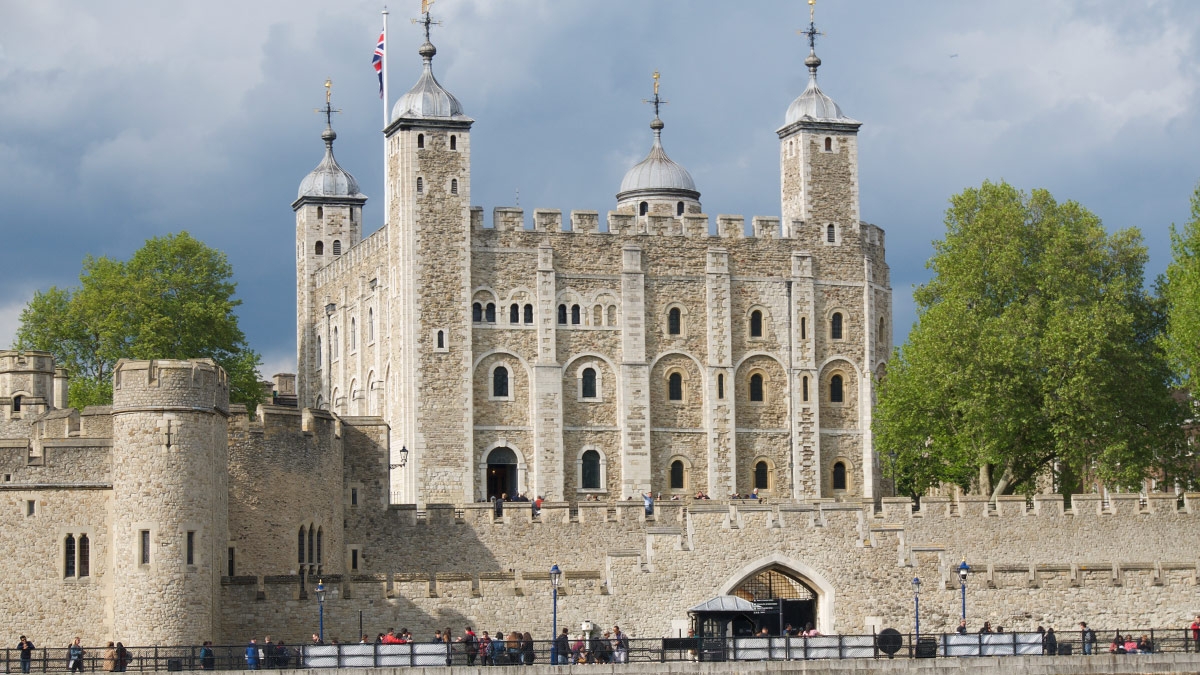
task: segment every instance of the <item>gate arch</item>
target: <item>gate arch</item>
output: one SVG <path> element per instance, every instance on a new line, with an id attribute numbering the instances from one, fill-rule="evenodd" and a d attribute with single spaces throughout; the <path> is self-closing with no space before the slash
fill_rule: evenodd
<path id="1" fill-rule="evenodd" d="M 836 595 L 834 588 L 823 576 L 810 566 L 798 560 L 776 553 L 758 559 L 744 566 L 731 575 L 718 591 L 719 595 L 734 595 L 737 590 L 762 572 L 777 571 L 793 579 L 809 589 L 815 597 L 816 606 L 815 611 L 817 630 L 825 634 L 836 634 L 834 619 L 834 606 Z"/>

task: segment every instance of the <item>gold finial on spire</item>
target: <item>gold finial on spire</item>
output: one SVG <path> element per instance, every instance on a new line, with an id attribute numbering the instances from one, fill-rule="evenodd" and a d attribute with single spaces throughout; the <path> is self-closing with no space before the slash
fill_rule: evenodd
<path id="1" fill-rule="evenodd" d="M 436 0 L 422 0 L 421 5 L 421 13 L 425 14 L 429 13 L 429 8 Z"/>
<path id="2" fill-rule="evenodd" d="M 652 77 L 654 81 L 653 90 L 654 88 L 654 94 L 657 96 L 659 92 L 659 84 L 660 74 L 657 70 L 653 73 Z"/>
<path id="3" fill-rule="evenodd" d="M 332 87 L 331 79 L 327 78 L 324 84 L 326 101 L 327 105 L 331 102 L 331 85 Z"/>
<path id="4" fill-rule="evenodd" d="M 332 114 L 342 112 L 341 110 L 332 108 L 331 101 L 331 92 L 332 82 L 330 78 L 327 78 L 324 83 L 326 104 L 323 108 L 314 109 L 314 112 L 325 115 L 327 123 L 327 130 L 331 130 L 331 122 Z"/>
<path id="5" fill-rule="evenodd" d="M 410 20 L 414 24 L 424 26 L 426 42 L 430 42 L 430 27 L 433 25 L 441 25 L 441 22 L 432 20 L 430 13 L 430 7 L 436 0 L 421 0 L 421 18 Z"/>
<path id="6" fill-rule="evenodd" d="M 657 70 L 653 72 L 652 77 L 654 81 L 653 90 L 654 95 L 652 99 L 643 99 L 643 103 L 651 104 L 654 106 L 655 116 L 656 120 L 659 116 L 660 110 L 660 106 L 669 102 L 659 97 L 660 74 Z"/>
<path id="7" fill-rule="evenodd" d="M 815 4 L 816 0 L 807 0 L 810 7 L 810 23 L 815 23 Z"/>

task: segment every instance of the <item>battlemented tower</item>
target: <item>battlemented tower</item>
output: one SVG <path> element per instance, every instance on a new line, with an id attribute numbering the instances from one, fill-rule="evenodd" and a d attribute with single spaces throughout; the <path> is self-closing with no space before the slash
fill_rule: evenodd
<path id="1" fill-rule="evenodd" d="M 392 481 L 405 501 L 438 502 L 471 501 L 469 459 L 465 449 L 471 446 L 470 385 L 461 374 L 468 372 L 472 362 L 470 315 L 464 310 L 471 292 L 470 193 L 470 132 L 473 120 L 466 116 L 459 101 L 436 80 L 431 66 L 437 50 L 430 40 L 431 15 L 424 13 L 425 41 L 418 50 L 424 64 L 418 82 L 393 106 L 391 123 L 385 130 L 390 203 L 388 207 L 389 268 L 394 276 L 389 315 L 392 341 L 392 375 L 389 379 L 391 446 L 408 450 L 408 461 Z"/>
<path id="2" fill-rule="evenodd" d="M 122 359 L 115 369 L 112 414 L 112 514 L 112 576 L 113 634 L 132 645 L 192 644 L 199 636 L 219 634 L 221 578 L 228 540 L 228 443 L 229 387 L 226 373 L 211 360 L 183 361 L 135 361 Z"/>

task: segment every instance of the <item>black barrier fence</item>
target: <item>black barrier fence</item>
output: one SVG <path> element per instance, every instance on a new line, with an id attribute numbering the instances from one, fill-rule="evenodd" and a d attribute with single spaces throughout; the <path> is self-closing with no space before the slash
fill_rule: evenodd
<path id="1" fill-rule="evenodd" d="M 907 635 L 889 631 L 876 635 L 783 636 L 630 639 L 626 650 L 600 640 L 570 641 L 571 650 L 555 655 L 559 664 L 691 661 L 701 662 L 877 658 L 944 658 L 988 656 L 1109 654 L 1117 650 L 1114 635 L 1132 636 L 1134 643 L 1145 635 L 1154 653 L 1200 651 L 1200 645 L 1188 629 L 1097 631 L 1097 642 L 1086 649 L 1078 631 L 1058 634 L 1052 643 L 1042 633 L 940 634 Z M 519 646 L 481 650 L 479 643 L 443 643 L 294 645 L 271 643 L 248 645 L 127 647 L 128 659 L 121 671 L 169 671 L 328 668 L 526 665 L 550 665 L 553 642 L 535 641 Z M 69 672 L 68 648 L 35 648 L 25 664 L 18 648 L 7 648 L 3 653 L 4 673 L 36 673 Z M 85 673 L 112 671 L 114 663 L 107 647 L 86 647 L 80 666 Z"/>

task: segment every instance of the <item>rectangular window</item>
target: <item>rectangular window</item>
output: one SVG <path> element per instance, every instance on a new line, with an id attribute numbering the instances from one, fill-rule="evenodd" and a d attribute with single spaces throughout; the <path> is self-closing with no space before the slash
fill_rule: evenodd
<path id="1" fill-rule="evenodd" d="M 186 565 L 195 565 L 195 531 L 188 531 L 186 534 Z"/>
<path id="2" fill-rule="evenodd" d="M 36 508 L 36 504 L 35 500 L 26 500 L 26 516 L 34 516 Z"/>
<path id="3" fill-rule="evenodd" d="M 81 534 L 78 543 L 78 576 L 81 578 L 90 576 L 90 542 L 87 534 Z"/>
<path id="4" fill-rule="evenodd" d="M 351 506 L 358 506 L 358 488 L 351 488 Z"/>
<path id="5" fill-rule="evenodd" d="M 358 549 L 351 549 L 351 569 L 355 571 L 359 570 L 359 553 Z"/>
<path id="6" fill-rule="evenodd" d="M 140 530 L 140 540 L 139 563 L 141 565 L 150 565 L 150 530 Z"/>
<path id="7" fill-rule="evenodd" d="M 227 569 L 227 576 L 231 577 L 235 576 L 235 550 L 232 546 L 228 548 Z"/>

